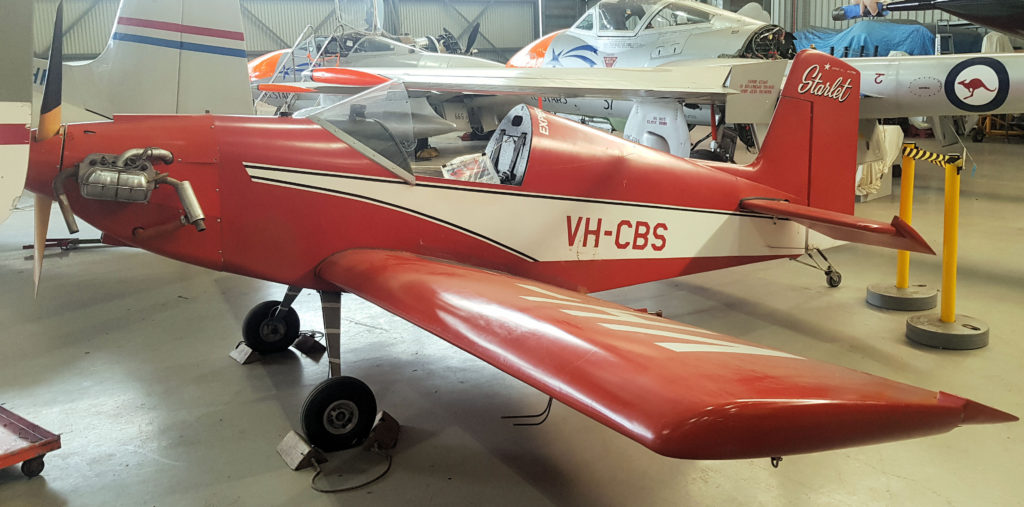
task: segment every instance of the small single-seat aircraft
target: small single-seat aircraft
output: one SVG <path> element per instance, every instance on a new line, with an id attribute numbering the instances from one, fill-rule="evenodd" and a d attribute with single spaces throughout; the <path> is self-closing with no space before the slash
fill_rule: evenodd
<path id="1" fill-rule="evenodd" d="M 367 438 L 378 407 L 371 389 L 358 379 L 340 374 L 340 293 L 354 293 L 404 318 L 664 456 L 697 459 L 773 457 L 932 435 L 963 425 L 1015 421 L 1017 417 L 961 397 L 920 388 L 792 355 L 599 300 L 585 293 L 805 253 L 810 229 L 844 240 L 933 254 L 925 240 L 897 216 L 890 224 L 851 216 L 859 83 L 856 69 L 824 54 L 809 51 L 797 56 L 760 156 L 749 167 L 687 161 L 591 129 L 527 106 L 517 106 L 502 122 L 483 154 L 465 161 L 447 177 L 417 173 L 400 146 L 412 129 L 391 130 L 406 103 L 400 83 L 388 83 L 304 118 L 203 115 L 116 116 L 111 122 L 59 125 L 59 79 L 48 80 L 40 129 L 34 135 L 26 185 L 44 203 L 56 198 L 71 229 L 78 215 L 103 231 L 106 242 L 133 246 L 192 264 L 286 284 L 289 296 L 257 305 L 243 321 L 246 343 L 265 354 L 286 349 L 298 333 L 298 316 L 289 303 L 303 287 L 321 291 L 332 376 L 312 390 L 302 409 L 302 427 L 311 444 L 329 451 L 353 447 Z M 50 206 L 37 204 L 37 231 L 45 225 Z M 372 109 L 391 120 L 387 124 L 366 115 Z"/>

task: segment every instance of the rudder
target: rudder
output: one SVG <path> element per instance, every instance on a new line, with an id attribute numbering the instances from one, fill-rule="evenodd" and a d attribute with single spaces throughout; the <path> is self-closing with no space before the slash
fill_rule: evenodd
<path id="1" fill-rule="evenodd" d="M 743 177 L 771 186 L 804 200 L 801 204 L 847 214 L 853 212 L 860 96 L 860 76 L 857 70 L 841 60 L 817 51 L 806 50 L 798 54 L 791 67 L 761 151 L 756 160 L 747 168 L 752 170 Z"/>

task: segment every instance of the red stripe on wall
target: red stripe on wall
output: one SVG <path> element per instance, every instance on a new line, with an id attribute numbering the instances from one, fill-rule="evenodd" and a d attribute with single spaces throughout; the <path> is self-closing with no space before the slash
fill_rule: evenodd
<path id="1" fill-rule="evenodd" d="M 192 25 L 184 25 L 175 23 L 150 20 L 122 16 L 118 18 L 117 24 L 131 26 L 155 29 L 174 32 L 241 41 L 245 40 L 242 32 L 201 27 Z"/>
<path id="2" fill-rule="evenodd" d="M 24 123 L 18 123 L 16 124 L 0 124 L 0 145 L 29 144 L 30 132 Z"/>

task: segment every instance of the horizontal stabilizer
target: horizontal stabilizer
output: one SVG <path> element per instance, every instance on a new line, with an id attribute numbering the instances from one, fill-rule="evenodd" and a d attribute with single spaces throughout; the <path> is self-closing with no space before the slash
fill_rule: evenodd
<path id="1" fill-rule="evenodd" d="M 833 211 L 800 205 L 784 201 L 768 199 L 750 198 L 741 201 L 740 208 L 777 217 L 789 219 L 832 238 L 838 240 L 935 255 L 935 251 L 931 248 L 923 237 L 907 223 L 896 215 L 890 224 Z"/>

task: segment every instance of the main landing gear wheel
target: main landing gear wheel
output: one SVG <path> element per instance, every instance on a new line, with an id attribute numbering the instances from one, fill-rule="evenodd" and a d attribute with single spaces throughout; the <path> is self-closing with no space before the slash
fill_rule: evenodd
<path id="1" fill-rule="evenodd" d="M 842 279 L 842 274 L 833 268 L 830 268 L 825 271 L 826 281 L 827 285 L 832 288 L 835 288 L 841 285 Z"/>
<path id="2" fill-rule="evenodd" d="M 253 307 L 244 318 L 242 328 L 243 340 L 250 349 L 262 354 L 271 354 L 286 350 L 298 337 L 300 324 L 298 315 L 294 308 L 289 308 L 285 312 L 280 309 L 281 301 L 264 301 Z"/>
<path id="3" fill-rule="evenodd" d="M 311 445 L 328 452 L 344 450 L 359 446 L 368 438 L 377 414 L 377 405 L 372 391 L 364 382 L 352 377 L 342 376 L 328 379 L 315 387 L 310 393 L 303 404 L 301 415 L 303 432 Z"/>

